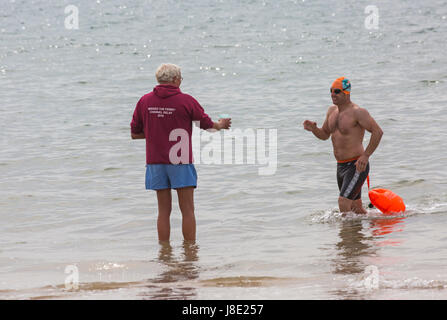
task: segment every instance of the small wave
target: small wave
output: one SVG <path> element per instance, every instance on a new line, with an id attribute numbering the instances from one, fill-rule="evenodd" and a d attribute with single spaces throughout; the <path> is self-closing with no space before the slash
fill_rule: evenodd
<path id="1" fill-rule="evenodd" d="M 400 280 L 388 280 L 382 281 L 380 287 L 387 289 L 447 289 L 447 281 L 443 280 L 426 280 L 415 277 L 410 279 Z"/>
<path id="2" fill-rule="evenodd" d="M 367 214 L 359 214 L 352 212 L 342 213 L 338 211 L 338 209 L 327 210 L 313 215 L 311 217 L 311 223 L 333 223 L 347 221 L 365 220 L 386 219 L 394 219 L 404 217 L 408 217 L 414 213 L 408 210 L 403 213 L 399 213 L 390 215 L 385 215 L 381 213 L 378 209 L 374 208 L 375 209 L 367 209 Z"/>
<path id="3" fill-rule="evenodd" d="M 35 288 L 16 290 L 0 290 L 0 298 L 6 300 L 10 299 L 15 300 L 23 300 L 25 299 L 34 300 L 65 299 L 70 297 L 74 298 L 79 297 L 86 293 L 91 294 L 107 291 L 120 290 L 128 288 L 137 288 L 142 286 L 146 283 L 143 281 L 137 281 L 133 282 L 92 282 L 80 283 L 74 288 L 67 288 L 65 284 L 51 285 Z"/>
<path id="4" fill-rule="evenodd" d="M 338 208 L 330 209 L 318 212 L 311 215 L 310 218 L 311 223 L 334 223 L 346 221 L 364 220 L 387 219 L 406 218 L 406 217 L 430 214 L 438 214 L 447 213 L 447 203 L 438 198 L 418 204 L 406 204 L 406 208 L 405 212 L 386 215 L 381 212 L 376 208 L 368 209 L 366 214 L 357 214 L 353 212 L 341 213 Z"/>
<path id="5" fill-rule="evenodd" d="M 103 170 L 105 171 L 111 171 L 120 170 L 120 168 L 114 167 L 108 167 Z"/>
<path id="6" fill-rule="evenodd" d="M 438 85 L 444 81 L 441 80 L 423 80 L 419 82 L 421 83 L 425 86 L 434 86 Z"/>
<path id="7" fill-rule="evenodd" d="M 239 276 L 237 277 L 230 277 L 202 280 L 201 284 L 206 287 L 253 287 L 276 286 L 280 284 L 287 284 L 296 279 L 286 278 L 281 278 L 265 276 Z"/>
<path id="8" fill-rule="evenodd" d="M 377 282 L 371 281 L 370 277 L 366 277 L 362 276 L 360 279 L 356 280 L 350 281 L 349 286 L 354 289 L 364 289 L 370 291 L 370 290 L 391 289 L 407 290 L 424 289 L 428 290 L 431 289 L 447 289 L 447 280 L 427 280 L 416 277 L 400 280 L 385 280 L 378 277 Z"/>
<path id="9" fill-rule="evenodd" d="M 430 28 L 426 28 L 416 31 L 412 32 L 415 34 L 423 34 L 433 32 L 437 32 L 437 30 L 433 27 L 428 27 Z"/>
<path id="10" fill-rule="evenodd" d="M 422 183 L 426 181 L 425 179 L 419 179 L 415 180 L 402 180 L 398 181 L 395 185 L 398 187 L 407 186 L 413 186 Z"/>
<path id="11" fill-rule="evenodd" d="M 331 223 L 339 221 L 341 221 L 342 217 L 342 213 L 339 212 L 335 210 L 325 210 L 327 211 L 317 213 L 317 214 L 312 215 L 311 220 L 312 223 Z"/>
<path id="12" fill-rule="evenodd" d="M 406 209 L 405 214 L 410 215 L 416 215 L 431 214 L 446 213 L 447 211 L 447 203 L 443 202 L 440 202 L 432 201 L 428 203 L 424 203 L 416 205 L 407 205 Z"/>
<path id="13" fill-rule="evenodd" d="M 104 270 L 119 269 L 123 269 L 123 268 L 127 269 L 129 268 L 125 265 L 109 262 L 110 263 L 102 264 L 103 263 L 95 265 L 95 270 L 99 271 Z"/>
<path id="14" fill-rule="evenodd" d="M 447 203 L 432 203 L 434 204 L 430 204 L 432 205 L 426 209 L 429 211 L 430 213 L 430 211 L 434 211 L 438 212 L 441 207 L 443 212 L 447 210 Z"/>
<path id="15" fill-rule="evenodd" d="M 349 221 L 374 220 L 393 220 L 397 218 L 404 218 L 423 215 L 442 214 L 447 212 L 447 203 L 443 202 L 434 202 L 427 204 L 417 205 L 407 204 L 405 212 L 386 215 L 382 213 L 376 208 L 368 209 L 366 214 L 357 214 L 353 212 L 342 213 L 337 209 L 333 209 L 315 213 L 310 216 L 311 223 L 323 224 L 328 223 L 335 223 Z"/>

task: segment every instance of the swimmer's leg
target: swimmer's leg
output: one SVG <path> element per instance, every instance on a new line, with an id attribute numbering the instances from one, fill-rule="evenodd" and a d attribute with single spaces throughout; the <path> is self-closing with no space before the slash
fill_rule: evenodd
<path id="1" fill-rule="evenodd" d="M 352 211 L 358 214 L 366 214 L 367 212 L 363 207 L 361 198 L 356 200 L 353 200 L 352 203 L 351 211 Z"/>
<path id="2" fill-rule="evenodd" d="M 352 206 L 353 200 L 347 199 L 349 198 L 342 197 L 340 196 L 338 200 L 339 208 L 340 212 L 343 213 L 349 212 L 352 210 Z"/>
<path id="3" fill-rule="evenodd" d="M 339 209 L 341 213 L 352 212 L 354 212 L 358 214 L 365 214 L 368 212 L 363 208 L 361 199 L 353 200 L 347 198 L 341 197 L 339 197 L 338 201 L 339 205 Z"/>

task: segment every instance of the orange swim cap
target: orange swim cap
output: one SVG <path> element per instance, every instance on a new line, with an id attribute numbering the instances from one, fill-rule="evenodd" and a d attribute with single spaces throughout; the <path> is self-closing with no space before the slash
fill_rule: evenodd
<path id="1" fill-rule="evenodd" d="M 341 91 L 345 93 L 346 94 L 350 94 L 351 88 L 351 84 L 349 80 L 344 77 L 340 77 L 334 81 L 331 87 L 331 88 L 343 90 Z"/>

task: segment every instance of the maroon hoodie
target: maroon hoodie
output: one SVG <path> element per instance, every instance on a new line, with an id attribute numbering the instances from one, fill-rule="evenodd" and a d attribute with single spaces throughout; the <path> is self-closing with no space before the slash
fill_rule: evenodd
<path id="1" fill-rule="evenodd" d="M 200 128 L 207 129 L 213 127 L 213 122 L 198 102 L 192 96 L 182 93 L 179 87 L 168 85 L 157 85 L 151 92 L 143 96 L 137 103 L 130 126 L 132 133 L 137 134 L 144 132 L 146 140 L 146 164 L 170 164 L 169 154 L 171 147 L 180 141 L 180 137 L 175 141 L 170 141 L 169 137 L 172 131 L 176 129 L 183 129 L 188 133 L 189 145 L 189 163 L 193 163 L 192 146 L 191 138 L 192 132 L 192 121 L 200 121 Z"/>

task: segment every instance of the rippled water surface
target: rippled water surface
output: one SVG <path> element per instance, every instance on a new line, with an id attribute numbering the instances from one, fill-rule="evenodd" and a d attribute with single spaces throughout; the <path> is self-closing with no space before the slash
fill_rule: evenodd
<path id="1" fill-rule="evenodd" d="M 325 1 L 86 1 L 2 1 L 0 17 L 0 218 L 0 299 L 351 299 L 447 299 L 447 170 L 446 142 L 447 68 L 447 4 L 446 0 L 420 1 L 375 1 L 379 14 L 378 29 L 365 28 L 365 8 L 372 3 L 361 1 L 329 2 Z M 171 243 L 158 243 L 156 228 L 157 205 L 154 193 L 144 190 L 145 154 L 144 141 L 130 140 L 129 123 L 137 100 L 155 86 L 154 71 L 161 62 L 174 62 L 182 67 L 183 91 L 195 96 L 213 119 L 225 112 L 233 118 L 233 128 L 277 130 L 277 169 L 273 175 L 258 175 L 261 164 L 196 164 L 200 182 L 196 191 L 197 243 L 184 243 L 181 234 L 181 216 L 174 196 Z M 353 82 L 352 101 L 367 109 L 386 132 L 379 147 L 371 159 L 371 186 L 389 188 L 406 200 L 407 212 L 386 217 L 371 208 L 366 216 L 341 215 L 337 208 L 336 166 L 330 141 L 319 141 L 301 127 L 305 119 L 315 120 L 321 125 L 330 102 L 329 87 L 333 79 L 345 75 Z M 79 10 L 79 29 L 67 29 L 65 8 L 73 3 Z M 66 282 L 77 268 L 80 287 L 67 291 Z"/>

